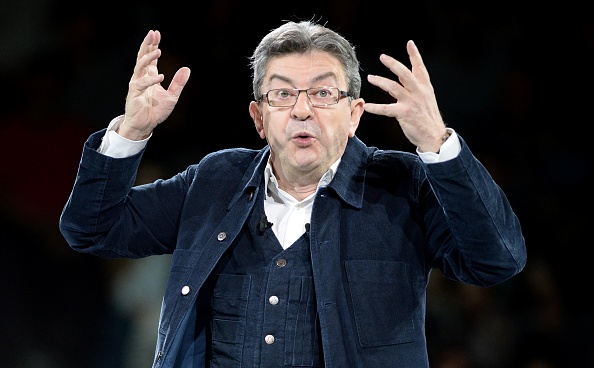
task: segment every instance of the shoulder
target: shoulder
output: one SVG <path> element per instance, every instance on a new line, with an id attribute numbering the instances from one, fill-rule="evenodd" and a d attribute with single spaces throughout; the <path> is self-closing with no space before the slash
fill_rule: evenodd
<path id="1" fill-rule="evenodd" d="M 373 147 L 369 147 L 368 150 L 369 154 L 369 158 L 368 163 L 371 165 L 400 165 L 411 166 L 417 165 L 421 162 L 419 156 L 416 154 L 409 152 L 397 150 L 390 150 L 380 149 Z"/>
<path id="2" fill-rule="evenodd" d="M 265 148 L 259 150 L 243 148 L 230 148 L 212 152 L 206 155 L 197 163 L 188 167 L 187 172 L 191 175 L 207 175 L 213 177 L 227 176 L 228 177 L 243 176 L 248 169 L 261 161 L 269 150 Z"/>
<path id="3" fill-rule="evenodd" d="M 418 155 L 410 152 L 395 150 L 387 150 L 370 147 L 368 149 L 367 171 L 372 172 L 397 174 L 414 173 L 418 174 L 422 172 L 422 162 Z"/>
<path id="4" fill-rule="evenodd" d="M 258 150 L 245 148 L 230 148 L 212 152 L 208 154 L 202 158 L 198 165 L 208 165 L 224 163 L 228 163 L 234 165 L 242 165 L 240 164 L 247 161 L 251 162 L 256 156 L 262 152 L 262 150 Z"/>
<path id="5" fill-rule="evenodd" d="M 382 186 L 380 187 L 400 185 L 407 181 L 412 185 L 417 186 L 424 181 L 426 177 L 422 161 L 416 154 L 400 150 L 394 150 L 380 149 L 374 146 L 368 146 L 354 137 L 349 144 L 343 158 L 346 161 L 344 165 L 341 162 L 341 169 L 345 169 L 347 178 L 353 178 L 359 176 L 365 176 L 365 182 L 368 184 Z"/>
<path id="6" fill-rule="evenodd" d="M 363 157 L 366 162 L 367 168 L 380 167 L 393 167 L 412 168 L 420 165 L 421 161 L 417 154 L 405 151 L 392 149 L 380 149 L 374 146 L 368 146 L 356 137 L 355 137 L 350 140 L 345 153 L 345 158 L 357 160 L 357 157 Z"/>

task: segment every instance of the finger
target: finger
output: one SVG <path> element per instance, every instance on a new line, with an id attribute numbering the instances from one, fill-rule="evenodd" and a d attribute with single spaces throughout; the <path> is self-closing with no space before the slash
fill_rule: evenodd
<path id="1" fill-rule="evenodd" d="M 151 52 L 159 48 L 159 45 L 161 40 L 161 36 L 160 31 L 156 30 L 154 32 L 154 36 L 153 41 L 151 45 Z M 153 62 L 153 64 L 155 67 L 157 66 L 158 58 L 156 58 Z"/>
<path id="2" fill-rule="evenodd" d="M 161 37 L 160 32 L 156 31 L 150 30 L 145 37 L 142 42 L 137 55 L 137 62 L 141 60 L 144 56 L 153 52 L 158 49 Z M 150 60 L 154 63 L 155 67 L 157 63 L 157 59 Z"/>
<path id="3" fill-rule="evenodd" d="M 163 73 L 155 76 L 148 76 L 130 81 L 129 86 L 128 94 L 128 98 L 131 98 L 142 95 L 148 88 L 160 84 L 164 79 Z"/>
<path id="4" fill-rule="evenodd" d="M 407 43 L 407 50 L 411 64 L 413 74 L 420 82 L 425 83 L 429 82 L 429 75 L 422 58 L 420 53 L 415 43 L 411 39 Z"/>
<path id="5" fill-rule="evenodd" d="M 179 97 L 189 78 L 191 72 L 189 68 L 185 67 L 181 67 L 175 74 L 168 88 L 168 92 L 172 95 L 177 98 Z"/>
<path id="6" fill-rule="evenodd" d="M 156 49 L 151 52 L 144 55 L 139 59 L 138 59 L 136 64 L 134 68 L 133 78 L 141 78 L 146 75 L 154 76 L 159 74 L 156 65 L 156 60 L 160 57 L 161 53 L 161 49 Z"/>
<path id="7" fill-rule="evenodd" d="M 410 80 L 412 76 L 411 72 L 407 66 L 403 64 L 399 61 L 390 56 L 385 54 L 380 54 L 380 60 L 383 65 L 390 69 L 391 72 L 395 74 L 398 78 L 399 82 L 406 87 L 408 87 L 406 83 Z"/>
<path id="8" fill-rule="evenodd" d="M 164 75 L 162 74 L 158 74 L 160 75 L 150 76 L 146 76 L 142 78 L 138 79 L 132 83 L 131 84 L 132 87 L 138 91 L 141 92 L 154 85 L 156 85 L 160 83 L 164 80 Z"/>
<path id="9" fill-rule="evenodd" d="M 371 84 L 376 86 L 389 93 L 393 97 L 397 99 L 401 98 L 404 92 L 405 92 L 405 88 L 399 83 L 393 80 L 383 77 L 375 75 L 368 75 L 368 80 Z"/>
<path id="10" fill-rule="evenodd" d="M 149 30 L 142 41 L 137 54 L 137 61 L 139 60 L 148 52 L 149 48 L 153 41 L 153 39 L 155 35 L 153 30 Z"/>
<path id="11" fill-rule="evenodd" d="M 397 117 L 397 103 L 387 104 L 365 103 L 364 106 L 364 110 L 368 112 L 373 114 L 386 116 L 391 117 Z"/>
<path id="12" fill-rule="evenodd" d="M 164 75 L 158 73 L 156 66 L 152 66 L 151 63 L 160 56 L 161 51 L 158 49 L 140 58 L 135 66 L 132 78 L 130 79 L 129 90 L 135 95 L 140 94 L 148 88 L 162 82 L 164 79 Z"/>

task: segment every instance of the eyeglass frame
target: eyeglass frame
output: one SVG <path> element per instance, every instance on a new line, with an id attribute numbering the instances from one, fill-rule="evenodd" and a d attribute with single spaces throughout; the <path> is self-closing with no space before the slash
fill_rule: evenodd
<path id="1" fill-rule="evenodd" d="M 262 102 L 266 97 L 266 103 L 271 107 L 291 107 L 295 106 L 300 96 L 301 92 L 305 92 L 309 102 L 310 102 L 313 107 L 320 107 L 331 106 L 339 103 L 341 99 L 352 96 L 348 91 L 344 91 L 337 87 L 319 86 L 321 87 L 313 87 L 306 89 L 282 88 L 271 89 L 264 93 L 256 102 Z M 309 90 L 314 90 L 316 89 L 334 89 L 338 90 L 339 94 L 336 102 L 327 104 L 316 104 L 311 100 L 310 95 L 306 92 Z M 270 101 L 268 97 L 268 94 L 273 91 L 277 91 L 279 90 L 287 90 L 297 92 L 295 102 L 291 105 L 274 106 L 270 104 Z"/>

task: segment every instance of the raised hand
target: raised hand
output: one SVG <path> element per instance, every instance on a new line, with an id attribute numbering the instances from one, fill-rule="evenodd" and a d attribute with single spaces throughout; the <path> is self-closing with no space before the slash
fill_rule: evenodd
<path id="1" fill-rule="evenodd" d="M 156 126 L 162 122 L 171 114 L 190 75 L 190 69 L 186 67 L 180 68 L 175 74 L 168 88 L 164 89 L 161 85 L 165 75 L 158 73 L 157 63 L 162 51 L 158 48 L 162 36 L 159 31 L 150 30 L 145 37 L 138 52 L 133 74 L 130 80 L 128 92 L 126 99 L 124 119 L 118 130 L 119 134 L 131 140 L 140 140 L 148 137 Z"/>
<path id="2" fill-rule="evenodd" d="M 385 54 L 380 55 L 380 61 L 397 76 L 398 82 L 390 79 L 374 75 L 367 76 L 369 82 L 387 92 L 397 101 L 390 104 L 365 103 L 364 107 L 365 111 L 375 114 L 393 117 L 397 119 L 406 137 L 422 152 L 438 152 L 447 134 L 443 120 L 440 113 L 428 72 L 424 64 L 418 49 L 412 40 L 407 42 L 407 50 L 412 67 L 410 71 L 404 64 Z"/>

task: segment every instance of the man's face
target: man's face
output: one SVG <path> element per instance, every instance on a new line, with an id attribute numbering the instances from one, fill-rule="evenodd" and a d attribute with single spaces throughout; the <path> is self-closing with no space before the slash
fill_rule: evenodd
<path id="1" fill-rule="evenodd" d="M 351 100 L 343 97 L 337 104 L 326 106 L 313 106 L 304 91 L 298 97 L 296 104 L 291 107 L 271 107 L 265 100 L 259 103 L 254 102 L 250 103 L 250 112 L 260 137 L 267 139 L 271 152 L 272 163 L 276 172 L 282 171 L 282 175 L 289 178 L 313 173 L 321 175 L 343 154 L 348 138 L 354 136 L 360 117 L 363 112 L 363 99 Z M 346 76 L 340 63 L 332 54 L 315 51 L 304 54 L 295 54 L 274 58 L 270 61 L 263 85 L 263 94 L 272 89 L 304 89 L 320 87 L 336 87 L 343 91 L 347 90 Z"/>

